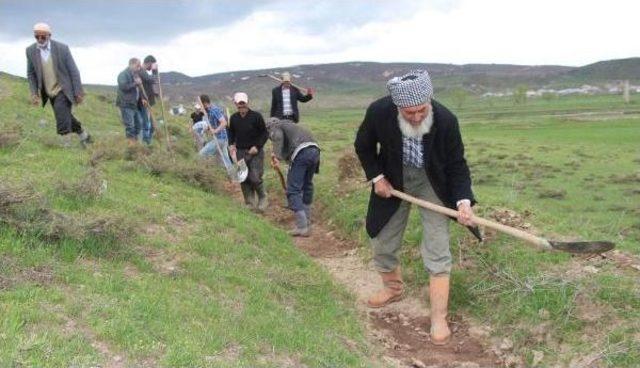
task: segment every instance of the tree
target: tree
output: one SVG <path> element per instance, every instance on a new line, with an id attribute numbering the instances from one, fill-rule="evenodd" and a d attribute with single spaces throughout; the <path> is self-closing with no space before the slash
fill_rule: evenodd
<path id="1" fill-rule="evenodd" d="M 556 99 L 558 97 L 557 94 L 556 94 L 552 92 L 543 92 L 541 98 L 542 96 L 542 99 L 548 102 L 549 102 Z"/>
<path id="2" fill-rule="evenodd" d="M 518 105 L 522 105 L 526 104 L 528 87 L 526 84 L 521 84 L 517 86 L 513 96 L 514 100 L 514 104 Z"/>
<path id="3" fill-rule="evenodd" d="M 455 87 L 451 92 L 451 97 L 455 106 L 459 109 L 461 109 L 465 102 L 468 96 L 468 92 L 464 89 L 460 87 Z"/>

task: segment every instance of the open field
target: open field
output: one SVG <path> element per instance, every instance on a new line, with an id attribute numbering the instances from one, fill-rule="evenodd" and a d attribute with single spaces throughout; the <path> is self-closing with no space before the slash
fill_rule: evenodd
<path id="1" fill-rule="evenodd" d="M 125 155 L 121 126 L 110 96 L 90 95 L 77 114 L 99 141 L 89 150 L 60 148 L 49 106 L 43 111 L 27 107 L 27 90 L 24 81 L 0 78 L 0 192 L 11 201 L 0 201 L 0 366 L 67 366 L 356 367 L 385 366 L 380 349 L 365 336 L 366 322 L 356 308 L 355 297 L 324 269 L 297 248 L 280 228 L 248 211 L 240 210 L 209 163 L 196 163 L 182 120 L 170 120 L 176 142 L 174 158 L 161 148 Z M 601 257 L 585 258 L 534 250 L 514 239 L 490 233 L 486 243 L 478 245 L 469 235 L 452 223 L 454 259 L 452 316 L 472 320 L 488 348 L 502 345 L 525 366 L 635 367 L 640 359 L 640 272 L 632 267 L 640 253 L 640 119 L 633 113 L 639 106 L 622 104 L 618 95 L 534 100 L 516 107 L 510 99 L 481 100 L 470 97 L 455 111 L 460 119 L 479 204 L 477 212 L 550 237 L 613 240 L 631 259 L 630 264 Z M 361 109 L 331 111 L 302 107 L 303 121 L 317 134 L 323 149 L 321 174 L 316 178 L 324 225 L 359 245 L 357 255 L 365 268 L 369 254 L 362 226 L 369 191 L 352 153 L 353 138 L 364 113 Z M 416 247 L 420 236 L 415 217 L 407 233 L 403 255 L 404 271 L 412 297 L 424 298 L 427 279 Z M 274 172 L 266 170 L 269 190 L 273 197 L 279 194 Z M 444 102 L 452 107 L 455 103 L 445 95 Z"/>

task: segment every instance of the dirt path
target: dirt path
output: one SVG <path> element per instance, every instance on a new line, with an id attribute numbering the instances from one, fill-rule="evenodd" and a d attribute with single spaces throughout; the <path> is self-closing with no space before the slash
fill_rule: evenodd
<path id="1" fill-rule="evenodd" d="M 365 303 L 369 295 L 380 287 L 379 275 L 364 262 L 364 258 L 359 253 L 357 244 L 336 238 L 331 230 L 320 221 L 314 220 L 312 228 L 312 235 L 307 238 L 294 238 L 295 245 L 315 259 L 321 265 L 341 284 L 353 293 L 357 299 L 356 306 L 366 324 L 369 340 L 383 352 L 385 360 L 392 366 L 403 367 L 447 367 L 451 368 L 496 367 L 503 366 L 501 361 L 488 347 L 489 343 L 483 345 L 480 341 L 469 334 L 469 325 L 459 316 L 450 316 L 453 338 L 447 346 L 439 347 L 430 344 L 428 331 L 430 330 L 429 311 L 427 301 L 410 294 L 400 302 L 375 310 L 367 308 Z M 288 229 L 293 222 L 292 212 L 282 207 L 284 199 L 276 196 L 282 193 L 275 193 L 270 196 L 271 202 L 265 216 L 272 222 L 281 228 Z M 243 201 L 238 187 L 230 184 L 225 187 L 239 201 Z M 419 295 L 426 295 L 426 290 L 420 290 Z"/>

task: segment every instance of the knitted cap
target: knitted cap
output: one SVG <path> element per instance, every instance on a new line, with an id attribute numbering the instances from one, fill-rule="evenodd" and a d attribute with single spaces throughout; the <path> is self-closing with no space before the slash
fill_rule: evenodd
<path id="1" fill-rule="evenodd" d="M 409 107 L 421 105 L 430 101 L 433 96 L 433 89 L 430 77 L 426 70 L 413 70 L 406 74 L 399 77 L 394 77 L 387 82 L 387 88 L 389 91 L 394 104 L 399 107 Z"/>

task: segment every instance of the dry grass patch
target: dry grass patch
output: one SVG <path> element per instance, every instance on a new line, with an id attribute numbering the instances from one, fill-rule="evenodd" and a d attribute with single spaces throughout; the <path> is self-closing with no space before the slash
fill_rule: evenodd
<path id="1" fill-rule="evenodd" d="M 72 182 L 63 181 L 59 183 L 58 190 L 60 193 L 69 197 L 73 197 L 88 201 L 98 199 L 107 189 L 107 183 L 102 172 L 94 167 L 88 170 L 79 180 Z"/>
<path id="2" fill-rule="evenodd" d="M 91 239 L 108 242 L 127 243 L 134 233 L 135 224 L 121 215 L 115 214 L 94 214 L 81 217 L 64 214 L 51 208 L 47 198 L 36 192 L 27 185 L 15 185 L 11 186 L 0 184 L 0 224 L 4 224 L 14 229 L 22 235 L 32 235 L 42 240 L 55 242 L 65 239 L 75 240 L 81 242 Z"/>

